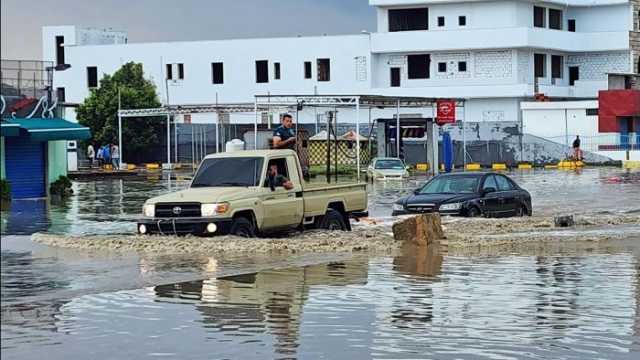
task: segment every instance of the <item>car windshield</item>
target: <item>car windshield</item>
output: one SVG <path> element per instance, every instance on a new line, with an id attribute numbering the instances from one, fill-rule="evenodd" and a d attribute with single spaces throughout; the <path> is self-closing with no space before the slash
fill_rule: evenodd
<path id="1" fill-rule="evenodd" d="M 451 193 L 475 193 L 477 188 L 478 181 L 479 177 L 463 176 L 444 176 L 435 178 L 424 186 L 419 193 L 422 194 Z"/>
<path id="2" fill-rule="evenodd" d="M 240 187 L 258 186 L 262 171 L 263 159 L 259 157 L 231 157 L 227 158 L 213 158 L 204 160 L 197 172 L 190 187 L 231 187 L 235 186 Z"/>
<path id="3" fill-rule="evenodd" d="M 385 159 L 383 160 L 377 160 L 375 164 L 375 169 L 390 170 L 400 170 L 404 169 L 404 167 L 402 161 L 398 160 L 390 159 Z"/>

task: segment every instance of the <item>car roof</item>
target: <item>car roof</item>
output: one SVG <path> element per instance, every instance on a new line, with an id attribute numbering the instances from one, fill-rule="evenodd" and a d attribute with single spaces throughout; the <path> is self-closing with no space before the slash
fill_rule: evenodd
<path id="1" fill-rule="evenodd" d="M 494 172 L 454 172 L 450 173 L 442 173 L 437 176 L 448 177 L 481 177 L 485 175 L 496 174 L 498 174 Z"/>
<path id="2" fill-rule="evenodd" d="M 397 160 L 402 161 L 402 159 L 395 157 L 376 157 L 378 158 L 374 158 L 373 161 L 384 160 Z"/>

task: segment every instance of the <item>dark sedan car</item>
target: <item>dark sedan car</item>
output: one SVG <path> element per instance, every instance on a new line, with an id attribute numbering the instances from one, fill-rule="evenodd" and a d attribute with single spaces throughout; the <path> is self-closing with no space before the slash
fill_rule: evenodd
<path id="1" fill-rule="evenodd" d="M 452 173 L 439 175 L 433 178 L 422 187 L 414 191 L 412 195 L 399 199 L 393 206 L 392 216 L 417 213 L 438 212 L 442 215 L 451 215 L 475 217 L 482 216 L 495 217 L 523 216 L 532 214 L 531 198 L 530 194 L 519 186 L 511 179 L 503 174 L 495 173 Z"/>

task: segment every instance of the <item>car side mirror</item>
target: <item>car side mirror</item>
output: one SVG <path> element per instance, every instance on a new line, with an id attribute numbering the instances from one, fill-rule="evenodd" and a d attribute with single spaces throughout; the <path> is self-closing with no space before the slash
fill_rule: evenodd
<path id="1" fill-rule="evenodd" d="M 484 188 L 482 192 L 483 196 L 488 194 L 491 193 L 496 192 L 496 189 L 493 187 L 486 187 L 488 188 Z"/>
<path id="2" fill-rule="evenodd" d="M 416 188 L 413 192 L 414 195 L 416 195 L 420 194 L 421 189 L 419 187 L 417 190 Z"/>
<path id="3" fill-rule="evenodd" d="M 406 167 L 405 165 L 405 170 L 409 171 L 411 168 L 411 167 L 407 165 Z"/>

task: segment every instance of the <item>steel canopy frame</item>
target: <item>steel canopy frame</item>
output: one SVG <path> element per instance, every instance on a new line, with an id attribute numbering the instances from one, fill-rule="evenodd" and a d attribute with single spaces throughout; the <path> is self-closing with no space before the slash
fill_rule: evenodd
<path id="1" fill-rule="evenodd" d="M 400 137 L 400 121 L 399 112 L 400 108 L 424 108 L 433 107 L 435 116 L 435 106 L 438 98 L 398 96 L 368 95 L 369 94 L 356 95 L 269 95 L 254 95 L 254 110 L 256 115 L 254 125 L 254 148 L 257 149 L 258 110 L 267 106 L 274 107 L 291 107 L 300 105 L 314 107 L 334 107 L 351 108 L 355 107 L 356 113 L 356 149 L 357 179 L 360 180 L 360 132 L 359 127 L 360 123 L 359 118 L 360 108 L 396 108 L 396 127 L 397 131 L 396 140 L 396 144 L 398 148 L 397 153 L 399 157 Z M 436 156 L 433 168 L 434 174 L 438 172 L 437 160 Z M 456 106 L 464 106 L 464 100 L 456 100 Z M 466 144 L 464 144 L 463 155 L 466 160 Z M 437 150 L 437 143 L 433 145 Z M 463 123 L 463 135 L 464 133 L 464 121 Z"/>
<path id="2" fill-rule="evenodd" d="M 253 104 L 247 103 L 229 103 L 225 104 L 200 104 L 178 105 L 170 105 L 157 108 L 135 109 L 124 109 L 118 110 L 118 145 L 120 150 L 121 168 L 125 165 L 122 161 L 124 152 L 122 141 L 122 122 L 123 118 L 134 117 L 166 117 L 167 121 L 167 164 L 171 167 L 171 162 L 170 147 L 171 143 L 170 134 L 170 117 L 173 115 L 201 113 L 230 113 L 253 112 L 254 108 Z M 216 139 L 216 146 L 218 146 L 218 139 Z M 219 123 L 219 119 L 217 119 L 217 124 Z"/>

